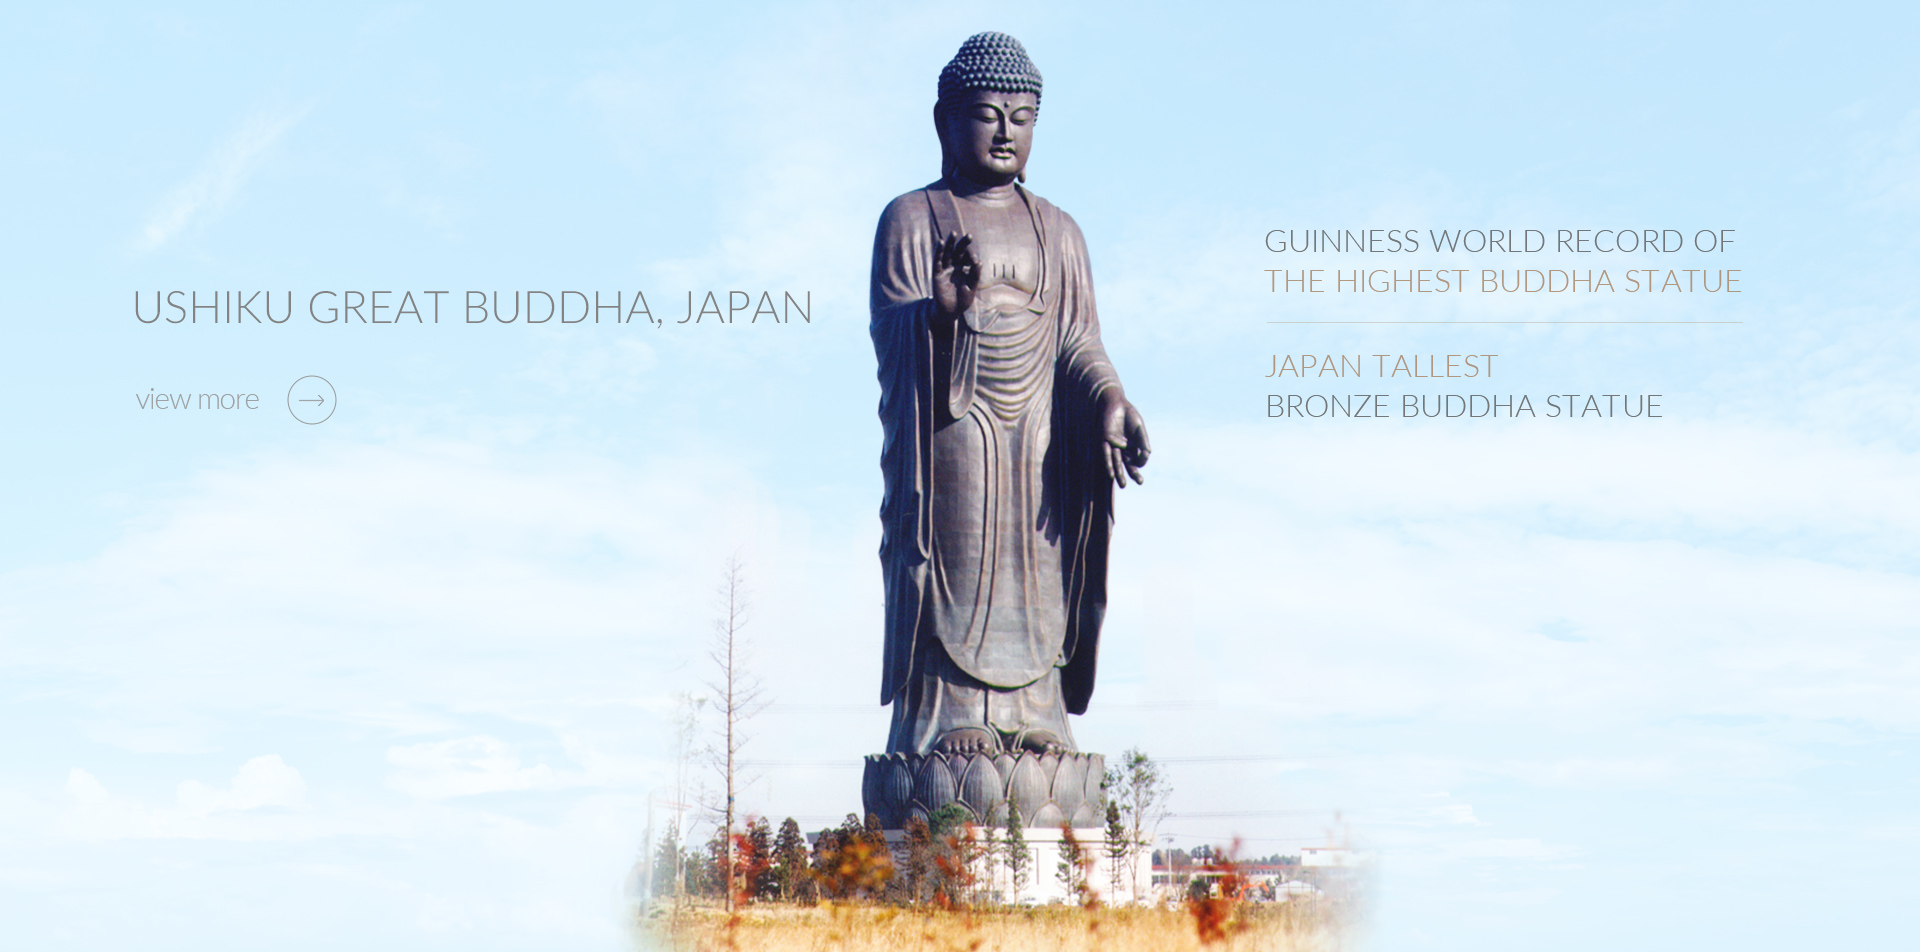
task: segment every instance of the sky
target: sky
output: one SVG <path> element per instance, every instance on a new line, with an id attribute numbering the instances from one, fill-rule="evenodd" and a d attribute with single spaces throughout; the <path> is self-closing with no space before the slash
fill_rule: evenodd
<path id="1" fill-rule="evenodd" d="M 1027 185 L 1074 216 L 1088 239 L 1106 347 L 1154 439 L 1145 483 L 1119 495 L 1097 694 L 1073 729 L 1083 749 L 1160 758 L 1175 787 L 1167 843 L 1241 843 L 1252 856 L 1350 844 L 1374 857 L 1366 949 L 1895 948 L 1912 932 L 1920 687 L 1920 337 L 1910 303 L 1920 197 L 1920 119 L 1909 7 L 1842 3 L 1817 16 L 1783 4 L 980 4 L 640 5 L 15 6 L 1 14 L 0 158 L 0 436 L 0 919 L 18 947 L 624 949 L 628 873 L 681 794 L 675 727 L 684 698 L 710 696 L 714 588 L 735 556 L 751 588 L 751 661 L 769 706 L 749 722 L 744 809 L 818 829 L 859 808 L 859 757 L 881 750 L 878 388 L 865 308 L 873 223 L 888 200 L 938 175 L 930 112 L 938 69 L 974 31 L 1014 33 L 1047 78 Z M 1505 254 L 1432 250 L 1429 230 L 1726 229 L 1733 243 L 1711 251 Z M 1480 269 L 1738 269 L 1738 293 L 1483 293 Z M 1661 417 L 1402 418 L 1408 395 L 1658 394 Z M 1270 378 L 1286 355 L 1498 354 L 1490 380 Z M 644 295 L 658 322 L 466 323 L 465 293 Z M 1469 269 L 1469 291 L 1450 294 L 1271 292 L 1269 269 Z M 285 324 L 143 321 L 169 292 L 267 294 Z M 1416 254 L 1273 253 L 1266 236 L 1283 229 L 1414 229 Z M 446 291 L 440 323 L 319 323 L 334 295 Z M 806 301 L 805 320 L 677 323 L 692 300 L 737 291 Z M 1269 417 L 1270 396 L 1385 393 L 1386 419 Z M 309 426 L 287 412 L 292 382 L 311 373 L 334 388 L 332 416 Z M 256 394 L 257 410 L 150 410 L 149 393 Z M 710 796 L 716 774 L 694 762 L 688 800 Z"/>

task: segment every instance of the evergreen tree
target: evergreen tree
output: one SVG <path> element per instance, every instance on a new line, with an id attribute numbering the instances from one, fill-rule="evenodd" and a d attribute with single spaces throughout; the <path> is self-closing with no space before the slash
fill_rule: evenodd
<path id="1" fill-rule="evenodd" d="M 894 854 L 886 839 L 885 832 L 877 814 L 869 813 L 866 817 L 861 839 L 868 851 L 869 861 L 876 864 L 884 864 L 885 872 L 878 877 L 880 881 L 871 894 L 875 898 L 898 904 L 908 902 L 906 895 L 908 886 L 905 877 L 895 875 Z"/>
<path id="2" fill-rule="evenodd" d="M 959 831 L 971 817 L 970 811 L 961 803 L 949 803 L 934 811 L 928 820 L 929 832 L 936 837 L 944 836 Z"/>
<path id="3" fill-rule="evenodd" d="M 977 845 L 973 840 L 970 825 L 973 813 L 961 803 L 949 803 L 934 811 L 927 822 L 930 834 L 930 878 L 928 890 L 938 905 L 949 908 L 953 903 L 969 901 L 966 894 L 974 879 L 972 862 Z"/>
<path id="4" fill-rule="evenodd" d="M 823 898 L 830 899 L 842 898 L 837 870 L 842 842 L 842 831 L 829 828 L 819 832 L 815 838 L 809 879 L 814 883 L 817 891 Z"/>
<path id="5" fill-rule="evenodd" d="M 816 868 L 821 891 L 830 899 L 870 898 L 875 899 L 888 896 L 893 882 L 893 866 L 882 834 L 877 827 L 877 818 L 870 817 L 868 825 L 863 826 L 857 816 L 849 814 L 839 830 L 824 831 L 817 843 Z M 878 849 L 872 843 L 877 837 L 879 841 Z"/>
<path id="6" fill-rule="evenodd" d="M 681 848 L 678 835 L 677 823 L 670 820 L 657 845 L 652 880 L 649 886 L 651 895 L 656 898 L 679 896 L 684 885 L 681 875 Z"/>
<path id="7" fill-rule="evenodd" d="M 1109 872 L 1112 890 L 1109 897 L 1118 902 L 1122 892 L 1121 885 L 1133 850 L 1122 813 L 1117 802 L 1109 800 L 1106 807 L 1105 845 L 1110 864 Z"/>
<path id="8" fill-rule="evenodd" d="M 1069 822 L 1063 821 L 1061 825 L 1060 857 L 1057 867 L 1057 875 L 1068 897 L 1077 900 L 1082 896 L 1086 887 L 1084 866 L 1085 850 L 1080 843 Z"/>
<path id="9" fill-rule="evenodd" d="M 1027 882 L 1031 859 L 1024 833 L 1024 820 L 1020 815 L 1011 795 L 1007 803 L 1008 825 L 1006 847 L 1012 889 L 1011 900 L 1017 905 Z"/>
<path id="10" fill-rule="evenodd" d="M 695 892 L 702 896 L 725 899 L 725 894 L 729 880 L 728 870 L 732 855 L 732 841 L 725 827 L 717 827 L 706 845 L 706 855 L 700 866 L 700 877 L 695 886 Z"/>
<path id="11" fill-rule="evenodd" d="M 1005 850 L 1005 845 L 998 827 L 989 816 L 984 833 L 982 852 L 988 901 L 997 902 L 1003 900 L 995 894 L 998 881 L 998 867 Z"/>
<path id="12" fill-rule="evenodd" d="M 750 901 L 773 898 L 778 890 L 774 874 L 773 835 L 770 823 L 764 818 L 755 818 L 750 820 L 738 846 L 744 847 L 744 855 L 735 857 L 738 867 L 734 887 L 740 891 L 740 895 Z"/>
<path id="13" fill-rule="evenodd" d="M 906 903 L 919 906 L 925 896 L 933 863 L 932 848 L 932 834 L 928 823 L 916 815 L 908 820 L 904 830 L 906 847 Z"/>
<path id="14" fill-rule="evenodd" d="M 805 840 L 796 821 L 790 817 L 783 821 L 773 847 L 775 864 L 774 871 L 780 899 L 787 902 L 804 901 L 808 877 L 809 859 Z"/>

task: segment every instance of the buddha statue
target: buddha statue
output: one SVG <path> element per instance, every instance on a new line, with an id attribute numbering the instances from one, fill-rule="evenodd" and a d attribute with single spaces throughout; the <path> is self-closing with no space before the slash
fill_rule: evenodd
<path id="1" fill-rule="evenodd" d="M 1066 756 L 1076 750 L 1066 715 L 1085 713 L 1091 695 L 1103 612 L 1113 491 L 1140 477 L 1150 451 L 1147 433 L 1102 345 L 1086 245 L 1073 218 L 1023 186 L 1041 99 L 1041 77 L 1017 39 L 991 31 L 968 38 L 940 75 L 933 116 L 944 160 L 940 180 L 894 199 L 881 215 L 874 244 L 870 290 L 871 324 L 881 388 L 885 645 L 881 701 L 892 706 L 888 754 L 988 758 L 1026 754 Z"/>

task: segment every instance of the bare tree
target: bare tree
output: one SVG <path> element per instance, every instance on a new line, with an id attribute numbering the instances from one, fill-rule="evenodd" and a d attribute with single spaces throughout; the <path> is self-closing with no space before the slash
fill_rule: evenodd
<path id="1" fill-rule="evenodd" d="M 694 756 L 698 738 L 701 708 L 705 705 L 706 699 L 683 692 L 674 695 L 673 722 L 675 763 L 674 816 L 671 827 L 677 839 L 683 839 L 688 832 L 684 814 L 689 801 L 689 762 Z M 683 849 L 676 848 L 671 855 L 671 870 L 676 916 L 685 898 L 686 874 Z"/>
<path id="2" fill-rule="evenodd" d="M 736 888 L 735 826 L 738 760 L 745 741 L 744 722 L 763 707 L 760 686 L 749 672 L 747 662 L 750 647 L 743 632 L 749 620 L 749 601 L 742 560 L 737 555 L 727 558 L 716 594 L 717 614 L 708 654 L 715 667 L 715 680 L 707 683 L 714 696 L 714 708 L 720 719 L 717 728 L 720 744 L 715 757 L 724 785 L 723 825 L 725 844 L 723 883 L 727 911 L 734 911 Z"/>
<path id="3" fill-rule="evenodd" d="M 1103 781 L 1103 787 L 1110 801 L 1117 801 L 1124 818 L 1129 841 L 1134 848 L 1128 851 L 1127 864 L 1130 881 L 1137 881 L 1137 862 L 1140 849 L 1150 846 L 1159 824 L 1167 814 L 1172 788 L 1161 766 L 1137 748 L 1129 748 L 1121 756 L 1119 765 L 1108 770 Z"/>

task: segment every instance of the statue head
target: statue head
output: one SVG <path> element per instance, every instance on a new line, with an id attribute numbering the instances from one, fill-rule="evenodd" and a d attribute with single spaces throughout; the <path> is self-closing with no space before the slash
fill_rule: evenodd
<path id="1" fill-rule="evenodd" d="M 1039 105 L 1042 79 L 1018 40 L 1004 33 L 984 32 L 968 38 L 940 75 L 934 117 L 943 153 L 943 176 L 961 177 L 983 185 L 998 185 L 1023 179 Z"/>

